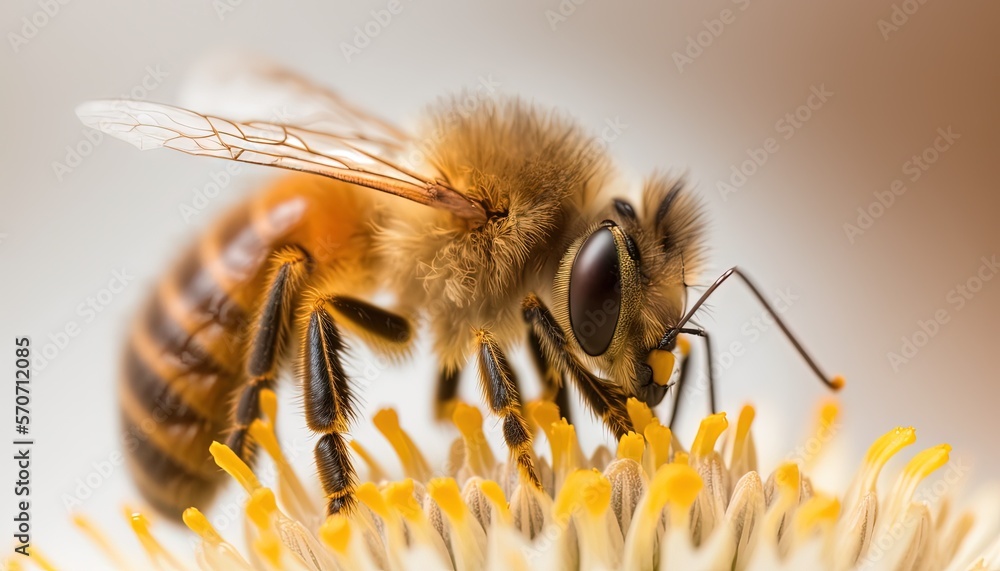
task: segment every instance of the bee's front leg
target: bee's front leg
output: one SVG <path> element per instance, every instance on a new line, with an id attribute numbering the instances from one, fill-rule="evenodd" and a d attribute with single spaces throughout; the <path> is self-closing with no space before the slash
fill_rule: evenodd
<path id="1" fill-rule="evenodd" d="M 529 323 L 540 342 L 544 358 L 558 368 L 568 378 L 574 382 L 587 404 L 603 421 L 614 434 L 619 439 L 633 429 L 626 407 L 627 395 L 621 388 L 591 373 L 570 350 L 567 343 L 566 335 L 549 310 L 536 295 L 530 294 L 522 301 L 522 308 L 525 320 Z"/>
<path id="2" fill-rule="evenodd" d="M 557 405 L 561 417 L 572 423 L 569 401 L 569 393 L 563 373 L 552 363 L 546 358 L 542 343 L 532 326 L 528 323 L 529 348 L 535 365 L 540 377 L 544 392 L 544 398 L 549 399 Z"/>
<path id="3" fill-rule="evenodd" d="M 531 446 L 532 438 L 526 422 L 521 413 L 522 405 L 513 373 L 505 356 L 491 333 L 480 329 L 477 333 L 477 353 L 481 386 L 486 401 L 491 411 L 503 420 L 503 436 L 512 458 L 517 464 L 521 475 L 539 489 L 542 487 L 533 463 Z"/>

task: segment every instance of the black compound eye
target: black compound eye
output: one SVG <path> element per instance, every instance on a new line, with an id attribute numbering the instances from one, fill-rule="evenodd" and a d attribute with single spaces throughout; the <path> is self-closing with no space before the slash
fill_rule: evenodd
<path id="1" fill-rule="evenodd" d="M 621 301 L 620 268 L 613 232 L 609 227 L 598 228 L 589 236 L 576 254 L 570 274 L 568 298 L 570 324 L 574 335 L 582 349 L 591 356 L 602 355 L 610 345 L 618 323 Z"/>

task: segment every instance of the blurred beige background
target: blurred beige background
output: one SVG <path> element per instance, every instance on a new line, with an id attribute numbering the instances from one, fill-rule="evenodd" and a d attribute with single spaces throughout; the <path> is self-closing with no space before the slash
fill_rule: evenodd
<path id="1" fill-rule="evenodd" d="M 0 142 L 5 177 L 0 192 L 1 340 L 30 334 L 37 352 L 73 322 L 79 329 L 37 373 L 33 386 L 33 510 L 35 543 L 81 568 L 100 568 L 96 553 L 70 525 L 65 504 L 88 478 L 97 483 L 78 507 L 115 533 L 126 531 L 119 506 L 137 498 L 123 469 L 93 477 L 117 450 L 114 388 L 118 351 L 131 314 L 178 249 L 227 205 L 246 195 L 273 173 L 245 167 L 200 214 L 186 222 L 178 210 L 225 169 L 221 163 L 164 152 L 143 153 L 115 140 L 90 143 L 72 108 L 85 99 L 126 95 L 175 102 L 185 74 L 203 55 L 222 49 L 244 48 L 290 65 L 404 125 L 434 97 L 491 79 L 499 88 L 569 112 L 598 134 L 610 123 L 624 124 L 609 147 L 635 181 L 654 169 L 687 169 L 712 219 L 712 267 L 704 282 L 734 263 L 746 268 L 769 293 L 792 299 L 784 315 L 825 368 L 845 375 L 843 438 L 855 463 L 873 438 L 895 425 L 914 425 L 921 445 L 950 442 L 972 485 L 1000 478 L 996 440 L 1000 394 L 994 345 L 1000 340 L 1000 280 L 987 260 L 1000 259 L 1000 203 L 994 171 L 1000 151 L 998 3 L 899 0 L 806 2 L 756 0 L 642 3 L 566 0 L 453 3 L 402 0 L 402 10 L 349 61 L 342 48 L 388 1 L 278 2 L 231 0 L 165 2 L 18 0 L 0 6 L 3 138 Z M 700 321 L 716 335 L 721 407 L 734 414 L 745 401 L 759 406 L 756 434 L 765 464 L 770 466 L 800 442 L 823 390 L 776 330 L 759 324 L 760 309 L 744 289 L 725 286 Z M 406 409 L 404 424 L 443 442 L 450 430 L 429 425 L 432 360 L 422 359 L 410 367 L 385 371 L 364 393 L 366 415 L 389 403 Z M 302 444 L 297 462 L 310 471 L 311 446 L 287 389 L 284 433 Z M 706 405 L 703 396 L 689 400 L 679 432 L 689 440 Z M 134 277 L 120 294 L 98 300 L 100 290 L 120 271 Z M 367 424 L 353 434 L 380 453 L 389 449 Z M 592 447 L 607 437 L 587 419 L 579 429 Z M 8 427 L 12 389 L 4 388 L 1 426 Z M 12 468 L 3 463 L 0 489 L 11 490 Z M 187 549 L 183 534 L 165 531 L 168 543 Z M 12 346 L 3 350 L 8 373 L 13 367 Z M 14 506 L 9 493 L 0 500 L 4 515 Z M 466 382 L 466 397 L 477 398 L 473 383 Z M 499 427 L 486 423 L 496 445 Z"/>

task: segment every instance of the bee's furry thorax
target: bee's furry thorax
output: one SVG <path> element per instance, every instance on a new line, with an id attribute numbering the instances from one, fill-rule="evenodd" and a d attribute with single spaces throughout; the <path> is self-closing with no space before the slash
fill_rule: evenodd
<path id="1" fill-rule="evenodd" d="M 462 111 L 457 98 L 433 107 L 423 130 L 428 162 L 438 169 L 452 186 L 486 205 L 492 216 L 483 226 L 469 231 L 451 215 L 421 207 L 409 208 L 407 216 L 386 216 L 378 246 L 389 259 L 394 279 L 410 283 L 399 289 L 416 308 L 427 312 L 443 362 L 458 367 L 467 359 L 473 328 L 489 327 L 502 342 L 519 338 L 524 330 L 519 311 L 520 300 L 533 289 L 546 296 L 559 256 L 568 241 L 567 235 L 595 204 L 594 198 L 609 177 L 609 162 L 601 146 L 576 124 L 552 112 L 543 111 L 518 99 L 484 99 L 473 112 Z"/>

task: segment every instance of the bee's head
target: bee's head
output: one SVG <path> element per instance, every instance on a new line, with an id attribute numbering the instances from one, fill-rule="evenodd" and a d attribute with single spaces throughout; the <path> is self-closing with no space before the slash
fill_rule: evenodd
<path id="1" fill-rule="evenodd" d="M 601 221 L 590 225 L 573 240 L 562 257 L 555 282 L 553 299 L 556 318 L 566 333 L 571 346 L 584 361 L 626 392 L 652 407 L 663 399 L 673 372 L 674 359 L 669 350 L 656 349 L 665 331 L 680 320 L 684 309 L 685 277 L 698 267 L 702 231 L 696 203 L 681 191 L 683 184 L 660 177 L 645 184 L 642 212 L 623 200 L 616 200 L 598 216 Z"/>

